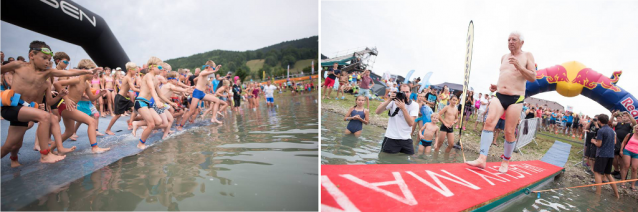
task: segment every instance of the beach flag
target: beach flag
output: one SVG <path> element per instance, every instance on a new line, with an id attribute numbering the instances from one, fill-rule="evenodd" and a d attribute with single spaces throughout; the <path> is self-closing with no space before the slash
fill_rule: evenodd
<path id="1" fill-rule="evenodd" d="M 311 65 L 311 75 L 314 75 L 314 60 L 312 60 Z"/>
<path id="2" fill-rule="evenodd" d="M 263 71 L 262 80 L 263 81 L 265 81 L 265 75 L 266 77 L 265 71 Z"/>
<path id="3" fill-rule="evenodd" d="M 466 41 L 466 53 L 464 67 L 464 77 L 463 92 L 461 96 L 461 102 L 465 102 L 467 92 L 469 87 L 469 83 L 471 66 L 473 48 L 474 32 L 474 26 L 473 21 L 470 21 L 467 34 Z M 461 139 L 462 131 L 462 127 L 459 131 L 459 144 L 460 144 L 464 162 L 466 161 L 464 156 L 463 147 Z M 463 117 L 465 113 L 465 104 L 461 104 L 461 126 L 463 126 L 464 121 Z"/>
<path id="4" fill-rule="evenodd" d="M 287 77 L 289 80 L 289 64 L 287 67 Z"/>

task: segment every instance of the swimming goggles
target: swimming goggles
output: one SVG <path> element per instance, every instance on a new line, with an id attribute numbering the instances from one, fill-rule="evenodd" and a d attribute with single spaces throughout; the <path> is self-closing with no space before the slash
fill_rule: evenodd
<path id="1" fill-rule="evenodd" d="M 30 48 L 30 50 L 40 51 L 41 52 L 45 54 L 47 54 L 51 56 L 53 56 L 53 52 L 48 48 Z"/>
<path id="2" fill-rule="evenodd" d="M 62 61 L 63 63 L 68 65 L 69 63 L 69 61 L 65 60 Z"/>
<path id="3" fill-rule="evenodd" d="M 154 66 L 158 68 L 160 70 L 162 70 L 164 68 L 160 65 L 150 65 L 149 68 L 152 68 Z"/>
<path id="4" fill-rule="evenodd" d="M 215 70 L 215 67 L 213 67 L 209 65 L 204 65 L 203 64 L 202 69 L 206 69 L 208 67 L 212 67 L 213 70 Z"/>

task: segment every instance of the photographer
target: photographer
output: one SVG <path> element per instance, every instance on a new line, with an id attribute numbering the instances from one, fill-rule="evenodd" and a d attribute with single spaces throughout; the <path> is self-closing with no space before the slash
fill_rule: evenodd
<path id="1" fill-rule="evenodd" d="M 589 162 L 590 167 L 590 171 L 593 172 L 593 169 L 596 155 L 597 147 L 592 143 L 591 142 L 592 138 L 594 138 L 597 136 L 597 132 L 600 127 L 598 121 L 598 115 L 596 115 L 587 125 L 584 129 L 584 133 L 586 133 L 585 146 L 586 147 L 585 152 L 585 156 Z"/>
<path id="2" fill-rule="evenodd" d="M 414 154 L 414 149 L 411 134 L 412 126 L 416 123 L 414 121 L 418 114 L 418 104 L 409 100 L 408 98 L 411 93 L 409 84 L 402 84 L 399 89 L 399 92 L 395 93 L 389 93 L 390 97 L 380 104 L 376 110 L 376 114 L 379 114 L 386 110 L 389 110 L 388 114 L 390 118 L 389 117 L 388 125 L 382 145 L 382 152 L 391 153 L 396 153 L 401 152 L 410 155 Z"/>

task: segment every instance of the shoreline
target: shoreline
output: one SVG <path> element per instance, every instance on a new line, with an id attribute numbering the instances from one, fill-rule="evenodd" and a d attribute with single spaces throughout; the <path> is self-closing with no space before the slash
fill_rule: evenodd
<path id="1" fill-rule="evenodd" d="M 565 171 L 560 178 L 560 182 L 566 187 L 591 184 L 594 177 L 585 171 L 582 165 L 574 165 L 579 164 L 580 160 L 575 160 L 569 157 L 564 167 Z M 549 148 L 535 148 L 532 146 L 540 147 L 544 145 L 537 145 L 531 143 L 522 149 L 523 154 L 514 152 L 512 156 L 516 161 L 535 160 L 540 160 Z M 480 135 L 475 131 L 471 130 L 472 127 L 469 122 L 467 126 L 468 129 L 463 131 L 462 139 L 464 149 L 478 154 L 480 146 Z M 325 99 L 321 106 L 321 110 L 338 114 L 343 116 L 347 113 L 348 109 L 337 104 L 325 104 Z M 382 128 L 387 129 L 388 118 L 377 115 L 373 115 L 373 109 L 371 109 L 370 125 Z M 622 184 L 617 184 L 620 196 L 627 196 L 638 200 L 638 192 L 632 192 L 631 189 L 623 189 L 619 186 Z M 499 157 L 501 153 L 498 151 L 491 151 L 488 157 Z M 578 153 L 577 152 L 573 152 L 575 147 L 582 148 L 582 146 L 576 145 L 570 142 L 566 142 L 573 146 L 570 155 Z M 603 189 L 613 193 L 611 186 L 603 186 Z M 371 101 L 370 104 L 378 104 L 381 102 Z M 594 191 L 590 188 L 578 188 L 581 189 L 587 189 L 591 192 Z M 458 134 L 455 134 L 455 138 L 458 142 Z M 495 149 L 502 149 L 502 145 L 500 145 Z M 551 145 L 555 142 L 551 141 Z M 638 183 L 636 185 L 638 188 Z"/>

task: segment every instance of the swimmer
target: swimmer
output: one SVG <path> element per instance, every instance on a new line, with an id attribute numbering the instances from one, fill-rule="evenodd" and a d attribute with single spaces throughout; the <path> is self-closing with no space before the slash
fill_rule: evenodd
<path id="1" fill-rule="evenodd" d="M 362 131 L 362 124 L 369 124 L 369 111 L 362 106 L 368 99 L 364 96 L 358 96 L 356 99 L 356 105 L 350 109 L 346 116 L 344 117 L 344 121 L 349 121 L 349 122 L 345 131 L 345 134 L 353 134 L 357 137 L 361 135 Z"/>

